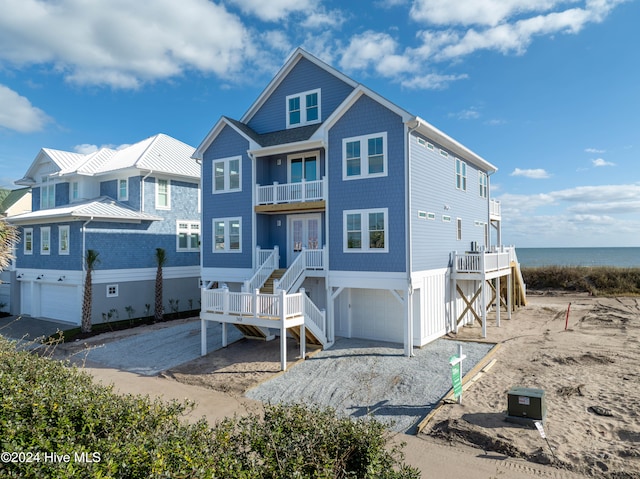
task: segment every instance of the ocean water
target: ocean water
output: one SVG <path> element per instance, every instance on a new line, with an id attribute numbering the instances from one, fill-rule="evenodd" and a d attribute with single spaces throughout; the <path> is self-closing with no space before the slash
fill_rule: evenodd
<path id="1" fill-rule="evenodd" d="M 570 248 L 520 248 L 516 247 L 516 251 L 518 259 L 522 267 L 533 267 L 554 265 L 567 266 L 603 266 L 626 267 L 640 267 L 640 247 L 592 247 Z"/>

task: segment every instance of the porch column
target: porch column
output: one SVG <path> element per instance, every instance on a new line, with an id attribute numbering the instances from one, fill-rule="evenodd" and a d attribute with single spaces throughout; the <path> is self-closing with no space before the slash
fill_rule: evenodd
<path id="1" fill-rule="evenodd" d="M 205 356 L 207 353 L 207 323 L 205 319 L 201 319 L 201 356 Z"/>
<path id="2" fill-rule="evenodd" d="M 511 273 L 507 275 L 507 298 L 508 320 L 512 319 L 511 315 L 512 313 L 512 295 L 513 281 L 513 277 Z M 513 271 L 513 269 L 510 270 Z"/>
<path id="3" fill-rule="evenodd" d="M 227 347 L 228 343 L 228 330 L 226 321 L 221 323 L 222 337 L 222 347 Z"/>
<path id="4" fill-rule="evenodd" d="M 501 293 L 501 279 L 499 275 L 496 279 L 496 314 L 496 326 L 500 328 L 500 324 L 501 300 L 502 302 Z"/>
<path id="5" fill-rule="evenodd" d="M 481 291 L 481 302 L 482 324 L 482 334 L 483 338 L 487 338 L 487 313 L 486 286 L 486 278 L 483 276 L 480 287 Z"/>
<path id="6" fill-rule="evenodd" d="M 284 290 L 279 290 L 280 312 L 280 341 L 281 363 L 281 371 L 286 371 L 287 364 L 286 337 L 287 333 L 285 321 L 286 315 L 286 294 Z"/>

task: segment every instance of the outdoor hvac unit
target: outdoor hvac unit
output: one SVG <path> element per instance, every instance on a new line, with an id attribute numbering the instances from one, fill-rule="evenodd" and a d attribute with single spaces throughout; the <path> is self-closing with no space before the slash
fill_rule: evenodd
<path id="1" fill-rule="evenodd" d="M 546 412 L 545 392 L 541 389 L 518 387 L 513 387 L 508 393 L 508 404 L 507 421 L 519 423 L 530 424 L 536 421 L 544 421 L 547 411 Z"/>

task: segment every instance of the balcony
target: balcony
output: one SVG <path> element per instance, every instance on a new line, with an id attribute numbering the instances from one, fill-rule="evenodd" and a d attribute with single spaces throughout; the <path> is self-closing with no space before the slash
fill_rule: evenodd
<path id="1" fill-rule="evenodd" d="M 501 202 L 497 200 L 491 198 L 489 206 L 490 210 L 490 219 L 493 221 L 500 221 L 501 219 Z"/>
<path id="2" fill-rule="evenodd" d="M 280 213 L 294 211 L 324 211 L 326 204 L 327 185 L 326 178 L 319 180 L 280 184 L 275 182 L 271 185 L 256 185 L 256 202 L 255 211 L 261 213 Z"/>
<path id="3" fill-rule="evenodd" d="M 509 274 L 515 250 L 512 248 L 501 248 L 499 251 L 487 252 L 486 251 L 461 253 L 454 252 L 454 275 L 460 279 L 474 279 L 483 278 L 487 279 L 504 275 Z"/>

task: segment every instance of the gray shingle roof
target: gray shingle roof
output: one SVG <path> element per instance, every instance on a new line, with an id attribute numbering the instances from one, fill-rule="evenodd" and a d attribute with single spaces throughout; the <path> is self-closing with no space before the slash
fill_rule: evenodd
<path id="1" fill-rule="evenodd" d="M 257 133 L 246 124 L 230 118 L 224 117 L 228 121 L 257 143 L 262 147 L 267 147 L 280 145 L 299 142 L 308 140 L 317 130 L 321 125 L 321 123 L 283 130 L 262 134 Z"/>

